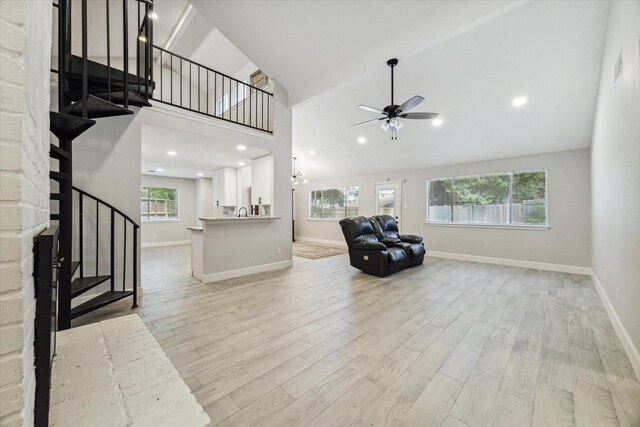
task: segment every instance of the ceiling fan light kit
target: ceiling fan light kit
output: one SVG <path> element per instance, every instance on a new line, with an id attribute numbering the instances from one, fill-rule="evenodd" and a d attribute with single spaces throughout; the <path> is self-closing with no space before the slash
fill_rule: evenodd
<path id="1" fill-rule="evenodd" d="M 385 132 L 391 129 L 391 140 L 397 140 L 397 133 L 399 129 L 403 127 L 403 123 L 399 119 L 425 120 L 436 118 L 438 113 L 419 112 L 413 113 L 409 113 L 408 111 L 423 102 L 424 98 L 418 95 L 411 98 L 400 105 L 394 104 L 394 69 L 398 62 L 397 58 L 393 58 L 386 61 L 391 70 L 391 104 L 385 107 L 381 111 L 380 109 L 364 105 L 357 105 L 361 109 L 383 115 L 382 117 L 355 124 L 354 127 L 383 120 L 381 127 Z"/>

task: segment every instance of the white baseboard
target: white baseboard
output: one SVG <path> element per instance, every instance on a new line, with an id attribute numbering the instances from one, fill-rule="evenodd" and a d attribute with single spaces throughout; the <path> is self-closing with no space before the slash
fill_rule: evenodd
<path id="1" fill-rule="evenodd" d="M 640 379 L 640 353 L 631 339 L 615 310 L 596 275 L 592 272 L 591 276 L 601 300 L 602 300 L 607 313 L 616 333 L 622 344 L 635 372 L 637 378 Z"/>
<path id="2" fill-rule="evenodd" d="M 143 248 L 156 247 L 173 246 L 190 244 L 192 240 L 181 240 L 179 241 L 157 242 L 142 243 L 141 246 Z"/>
<path id="3" fill-rule="evenodd" d="M 346 242 L 342 241 L 331 240 L 306 237 L 300 237 L 296 236 L 296 242 L 300 242 L 313 243 L 334 246 L 343 247 L 347 247 Z"/>
<path id="4" fill-rule="evenodd" d="M 428 250 L 426 253 L 427 256 L 467 261 L 484 263 L 527 268 L 551 271 L 585 275 L 591 275 L 591 268 L 587 267 L 576 266 L 537 262 L 522 260 L 500 258 L 472 255 L 434 251 Z"/>
<path id="5" fill-rule="evenodd" d="M 196 277 L 201 281 L 205 283 L 210 283 L 235 278 L 260 273 L 278 270 L 288 268 L 293 266 L 293 260 L 287 260 L 273 263 L 254 266 L 233 270 L 226 271 L 217 273 L 194 275 Z"/>

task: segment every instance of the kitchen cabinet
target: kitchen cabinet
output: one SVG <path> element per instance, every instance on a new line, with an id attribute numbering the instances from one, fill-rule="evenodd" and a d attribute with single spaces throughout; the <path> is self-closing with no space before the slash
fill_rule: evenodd
<path id="1" fill-rule="evenodd" d="M 273 181 L 273 156 L 269 155 L 258 159 L 252 160 L 251 167 L 251 203 L 253 204 L 272 205 Z"/>
<path id="2" fill-rule="evenodd" d="M 212 206 L 237 206 L 237 172 L 236 168 L 226 167 L 221 169 L 214 171 L 213 177 L 212 194 Z"/>

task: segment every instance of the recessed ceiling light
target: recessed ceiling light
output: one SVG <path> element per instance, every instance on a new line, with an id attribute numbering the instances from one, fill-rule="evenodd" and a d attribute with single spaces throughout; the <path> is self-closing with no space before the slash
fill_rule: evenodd
<path id="1" fill-rule="evenodd" d="M 167 155 L 174 156 L 178 155 L 177 154 L 177 152 L 173 151 L 169 151 L 168 150 Z"/>
<path id="2" fill-rule="evenodd" d="M 241 166 L 245 166 L 246 163 L 244 162 L 238 162 L 238 165 Z"/>
<path id="3" fill-rule="evenodd" d="M 515 107 L 520 107 L 526 104 L 527 102 L 527 98 L 525 97 L 517 97 L 513 99 L 512 104 Z"/>
<path id="4" fill-rule="evenodd" d="M 165 170 L 161 168 L 159 168 L 155 170 L 157 171 L 155 172 L 162 172 Z"/>
<path id="5" fill-rule="evenodd" d="M 437 118 L 432 121 L 432 125 L 435 127 L 438 127 L 442 125 L 443 124 L 443 120 L 439 118 Z"/>
<path id="6" fill-rule="evenodd" d="M 361 144 L 367 143 L 366 142 L 366 138 L 362 137 L 360 137 L 356 140 Z"/>
<path id="7" fill-rule="evenodd" d="M 151 19 L 155 20 L 158 19 L 158 15 L 154 12 L 151 12 L 149 15 Z"/>
<path id="8" fill-rule="evenodd" d="M 201 173 L 197 173 L 198 176 L 202 176 L 205 174 Z"/>
<path id="9" fill-rule="evenodd" d="M 237 145 L 237 149 L 242 151 L 245 150 L 246 150 L 246 146 L 242 145 Z"/>
<path id="10" fill-rule="evenodd" d="M 317 153 L 313 150 L 309 150 L 309 154 L 311 155 L 315 155 Z"/>
<path id="11" fill-rule="evenodd" d="M 138 40 L 142 42 L 147 42 L 147 38 L 146 37 L 141 35 L 141 36 L 138 37 Z"/>

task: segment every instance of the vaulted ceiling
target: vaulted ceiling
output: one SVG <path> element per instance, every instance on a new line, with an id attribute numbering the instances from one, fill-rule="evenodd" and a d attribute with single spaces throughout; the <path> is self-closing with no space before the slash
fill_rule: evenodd
<path id="1" fill-rule="evenodd" d="M 603 1 L 547 1 L 525 2 L 489 1 L 384 2 L 368 1 L 325 1 L 213 2 L 190 0 L 193 5 L 210 20 L 257 65 L 287 88 L 293 112 L 293 147 L 302 167 L 311 179 L 316 179 L 484 160 L 589 147 L 609 5 Z M 396 142 L 376 124 L 356 128 L 351 125 L 377 116 L 357 108 L 358 103 L 382 108 L 390 103 L 389 71 L 385 60 L 396 56 L 400 61 L 396 71 L 396 104 L 418 93 L 427 99 L 413 111 L 435 111 L 441 114 L 443 125 L 436 128 L 426 121 L 406 121 Z M 511 100 L 524 95 L 529 101 L 521 108 L 513 108 Z M 359 136 L 367 139 L 365 144 L 357 143 Z"/>

